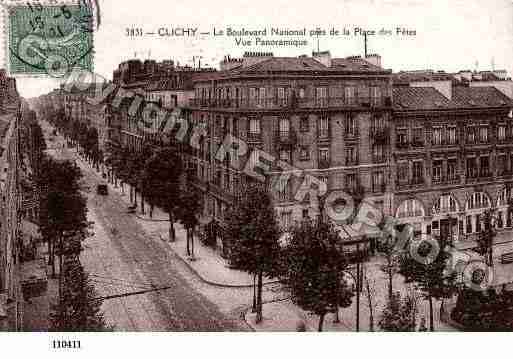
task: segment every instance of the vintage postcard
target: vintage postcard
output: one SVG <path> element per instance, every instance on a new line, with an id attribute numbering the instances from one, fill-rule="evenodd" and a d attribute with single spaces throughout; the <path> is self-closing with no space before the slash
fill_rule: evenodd
<path id="1" fill-rule="evenodd" d="M 0 0 L 0 211 L 0 332 L 49 333 L 45 348 L 54 352 L 78 352 L 93 344 L 76 333 L 111 333 L 202 332 L 289 332 L 336 332 L 341 341 L 353 332 L 366 332 L 366 344 L 382 332 L 423 332 L 423 341 L 435 332 L 513 332 L 513 2 L 509 0 L 476 1 L 362 0 L 303 2 L 222 0 L 218 2 L 90 0 L 34 1 Z M 8 337 L 0 336 L 0 348 L 9 343 Z"/>

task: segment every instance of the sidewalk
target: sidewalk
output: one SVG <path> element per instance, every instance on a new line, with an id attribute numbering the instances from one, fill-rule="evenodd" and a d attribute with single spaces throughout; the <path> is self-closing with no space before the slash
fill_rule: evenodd
<path id="1" fill-rule="evenodd" d="M 306 312 L 294 304 L 289 300 L 265 303 L 263 307 L 263 322 L 255 324 L 256 315 L 250 312 L 246 313 L 245 320 L 254 331 L 297 331 L 299 323 L 304 323 L 307 331 L 317 331 L 319 317 Z M 388 297 L 388 281 L 386 275 L 380 271 L 381 258 L 376 258 L 365 265 L 365 271 L 370 279 L 371 292 L 373 287 L 375 292 L 373 299 L 373 313 L 374 331 L 380 331 L 378 324 Z M 351 307 L 339 309 L 339 323 L 334 323 L 335 314 L 331 313 L 325 316 L 323 331 L 356 331 L 356 295 L 352 299 Z M 360 332 L 370 331 L 370 309 L 364 281 L 364 287 L 360 297 Z M 435 302 L 434 309 L 434 315 L 435 331 L 446 332 L 458 330 L 443 322 L 440 313 L 441 302 Z M 427 301 L 420 298 L 418 305 L 417 326 L 420 322 L 421 318 L 425 318 L 429 328 L 429 305 Z M 400 291 L 403 296 L 408 292 L 408 285 L 404 283 L 403 277 L 395 274 L 393 282 L 393 291 Z"/>
<path id="2" fill-rule="evenodd" d="M 231 287 L 235 288 L 250 287 L 253 285 L 253 277 L 247 273 L 236 269 L 229 268 L 227 261 L 220 256 L 214 249 L 204 245 L 199 239 L 194 238 L 194 248 L 195 260 L 191 260 L 186 254 L 186 235 L 185 230 L 180 223 L 175 223 L 176 242 L 168 242 L 169 234 L 169 225 L 168 214 L 158 207 L 154 207 L 152 219 L 149 216 L 149 204 L 145 201 L 145 214 L 140 213 L 140 198 L 138 195 L 137 202 L 137 214 L 127 214 L 127 216 L 133 216 L 136 221 L 141 225 L 148 234 L 159 240 L 166 241 L 172 251 L 204 282 L 208 284 L 223 287 Z M 131 205 L 129 193 L 130 193 L 129 185 L 125 184 L 124 194 L 119 183 L 117 189 L 113 184 L 108 183 L 109 191 L 117 194 L 126 204 L 127 208 Z M 79 164 L 94 172 L 101 178 L 101 171 L 97 171 L 89 166 L 82 158 L 78 157 Z M 264 279 L 264 285 L 274 282 L 269 279 Z"/>

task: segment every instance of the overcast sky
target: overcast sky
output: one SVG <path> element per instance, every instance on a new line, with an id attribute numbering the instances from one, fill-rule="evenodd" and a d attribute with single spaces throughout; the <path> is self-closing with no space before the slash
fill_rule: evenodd
<path id="1" fill-rule="evenodd" d="M 192 65 L 192 56 L 202 56 L 202 63 L 216 66 L 223 56 L 229 54 L 233 57 L 241 56 L 245 51 L 270 51 L 279 56 L 294 56 L 311 53 L 317 46 L 317 39 L 306 36 L 308 47 L 251 47 L 236 46 L 234 38 L 206 36 L 192 38 L 147 36 L 140 38 L 128 38 L 125 33 L 127 28 L 140 27 L 149 32 L 156 31 L 163 26 L 171 29 L 176 27 L 197 28 L 200 32 L 212 31 L 214 26 L 218 29 L 234 28 L 259 29 L 275 27 L 294 29 L 322 27 L 328 30 L 333 26 L 339 29 L 359 27 L 378 31 L 382 28 L 393 30 L 394 36 L 369 36 L 369 52 L 381 54 L 384 67 L 398 70 L 428 69 L 454 71 L 464 69 L 491 70 L 493 60 L 496 69 L 503 68 L 513 73 L 513 8 L 511 0 L 427 0 L 336 0 L 296 1 L 270 0 L 220 0 L 216 1 L 164 0 L 129 1 L 123 0 L 100 0 L 101 26 L 95 34 L 95 71 L 109 78 L 119 63 L 135 56 L 145 60 L 151 52 L 151 57 L 158 60 L 169 59 Z M 319 37 L 319 50 L 330 50 L 333 56 L 343 57 L 363 54 L 363 41 L 362 36 Z M 46 79 L 20 78 L 17 86 L 23 96 L 30 97 L 45 93 L 57 86 L 57 82 Z M 395 36 L 396 26 L 417 31 L 415 36 Z"/>

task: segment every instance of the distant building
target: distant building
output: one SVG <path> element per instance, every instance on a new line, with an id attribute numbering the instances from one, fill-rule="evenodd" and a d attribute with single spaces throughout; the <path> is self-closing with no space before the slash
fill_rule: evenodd
<path id="1" fill-rule="evenodd" d="M 513 179 L 513 120 L 510 113 L 513 107 L 513 101 L 495 87 L 470 87 L 464 83 L 455 83 L 448 77 L 445 81 L 438 79 L 423 82 L 414 81 L 408 86 L 395 86 L 393 91 L 394 105 L 391 139 L 392 152 L 391 173 L 394 214 L 400 222 L 413 224 L 417 235 L 450 235 L 456 240 L 474 239 L 482 228 L 483 213 L 486 209 L 497 208 L 499 217 L 498 226 L 501 231 L 512 227 L 512 219 L 507 217 L 506 205 Z"/>
<path id="2" fill-rule="evenodd" d="M 146 103 L 152 103 L 169 110 L 176 108 L 185 109 L 194 97 L 193 78 L 198 74 L 215 72 L 210 68 L 193 68 L 189 66 L 177 66 L 171 59 L 160 62 L 153 60 L 129 60 L 120 64 L 113 74 L 113 83 L 124 91 L 130 91 L 135 95 L 123 99 L 118 106 L 109 106 L 106 113 L 105 121 L 108 133 L 107 142 L 116 145 L 121 145 L 136 149 L 140 147 L 146 135 L 136 124 Z M 136 97 L 140 97 L 142 101 L 135 114 L 131 114 L 130 110 Z M 184 117 L 188 112 L 184 111 Z"/>
<path id="3" fill-rule="evenodd" d="M 6 77 L 3 69 L 0 73 L 0 97 L 1 101 L 0 130 L 0 330 L 17 331 L 22 329 L 23 307 L 23 299 L 20 280 L 20 249 L 21 245 L 20 226 L 20 217 L 21 195 L 19 185 L 19 169 L 20 165 L 19 144 L 19 115 L 20 101 L 17 95 L 15 80 Z"/>

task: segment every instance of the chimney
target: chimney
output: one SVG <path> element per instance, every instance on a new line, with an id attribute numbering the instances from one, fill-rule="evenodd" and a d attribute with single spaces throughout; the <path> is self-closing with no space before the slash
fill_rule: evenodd
<path id="1" fill-rule="evenodd" d="M 245 52 L 243 56 L 242 63 L 243 61 L 243 67 L 248 67 L 273 57 L 274 56 L 272 52 Z"/>
<path id="2" fill-rule="evenodd" d="M 243 60 L 239 58 L 232 58 L 228 55 L 223 57 L 225 58 L 220 62 L 220 71 L 227 71 L 239 66 L 243 63 Z"/>
<path id="3" fill-rule="evenodd" d="M 330 51 L 323 51 L 317 52 L 313 51 L 312 54 L 313 59 L 321 63 L 325 66 L 327 67 L 331 67 L 331 56 Z"/>
<path id="4" fill-rule="evenodd" d="M 370 54 L 365 57 L 365 60 L 375 66 L 380 67 L 381 67 L 381 56 L 377 54 Z"/>

